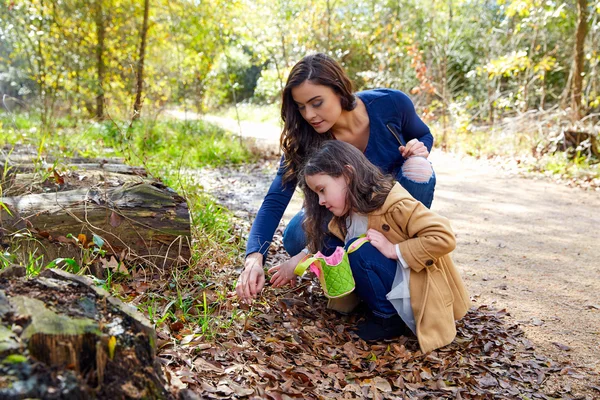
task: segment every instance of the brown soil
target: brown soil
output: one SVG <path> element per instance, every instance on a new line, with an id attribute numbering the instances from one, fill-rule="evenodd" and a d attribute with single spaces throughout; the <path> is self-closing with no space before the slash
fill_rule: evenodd
<path id="1" fill-rule="evenodd" d="M 562 186 L 550 181 L 526 178 L 500 170 L 484 161 L 434 151 L 431 158 L 438 178 L 433 209 L 451 219 L 458 241 L 457 248 L 453 254 L 476 304 L 486 304 L 506 309 L 539 351 L 557 361 L 570 361 L 573 365 L 596 373 L 600 372 L 600 262 L 598 258 L 600 239 L 600 192 Z M 573 382 L 573 387 L 590 388 L 595 395 L 600 395 L 598 376 L 592 375 Z"/>

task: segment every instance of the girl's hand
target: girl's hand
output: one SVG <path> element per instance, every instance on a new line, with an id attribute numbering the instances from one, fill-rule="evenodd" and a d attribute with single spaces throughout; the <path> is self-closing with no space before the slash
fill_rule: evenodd
<path id="1" fill-rule="evenodd" d="M 289 283 L 292 287 L 296 287 L 297 276 L 293 273 L 297 265 L 304 256 L 305 254 L 302 252 L 297 255 L 291 258 L 287 261 L 279 265 L 273 267 L 268 270 L 268 273 L 273 274 L 270 280 L 271 284 L 275 287 L 280 287 L 284 286 Z"/>
<path id="2" fill-rule="evenodd" d="M 416 139 L 413 139 L 406 143 L 406 146 L 399 146 L 399 150 L 404 158 L 408 158 L 418 156 L 427 158 L 429 156 L 429 152 L 424 144 Z"/>
<path id="3" fill-rule="evenodd" d="M 398 258 L 395 250 L 395 246 L 381 233 L 373 229 L 369 229 L 367 232 L 367 238 L 375 248 L 381 252 L 385 257 L 390 259 L 397 260 Z"/>

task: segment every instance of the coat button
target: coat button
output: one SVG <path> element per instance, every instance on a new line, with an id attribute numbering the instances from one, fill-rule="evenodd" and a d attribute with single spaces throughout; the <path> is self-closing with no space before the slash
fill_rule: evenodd
<path id="1" fill-rule="evenodd" d="M 426 266 L 430 266 L 434 264 L 434 261 L 432 260 L 427 260 L 425 264 Z"/>
<path id="2" fill-rule="evenodd" d="M 387 232 L 388 231 L 390 230 L 390 226 L 386 224 L 383 224 L 382 227 L 383 230 Z"/>

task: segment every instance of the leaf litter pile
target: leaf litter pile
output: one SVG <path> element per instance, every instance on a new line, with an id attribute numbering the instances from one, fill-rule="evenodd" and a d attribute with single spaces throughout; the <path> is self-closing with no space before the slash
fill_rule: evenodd
<path id="1" fill-rule="evenodd" d="M 451 345 L 424 355 L 419 351 L 416 339 L 403 337 L 373 344 L 361 340 L 351 331 L 365 311 L 344 316 L 326 308 L 327 301 L 316 279 L 304 278 L 295 289 L 289 287 L 277 289 L 267 285 L 251 306 L 239 303 L 233 289 L 243 260 L 234 265 L 217 251 L 205 258 L 213 260 L 193 269 L 210 271 L 198 277 L 177 280 L 176 287 L 159 279 L 142 288 L 146 293 L 157 292 L 156 285 L 163 285 L 159 290 L 163 299 L 172 298 L 175 290 L 184 294 L 182 302 L 188 304 L 191 316 L 177 310 L 175 318 L 157 326 L 159 354 L 171 387 L 183 399 L 235 399 L 239 398 L 272 399 L 308 398 L 313 399 L 344 398 L 348 399 L 449 398 L 455 399 L 522 398 L 527 399 L 592 398 L 600 392 L 597 376 L 565 362 L 558 363 L 539 353 L 517 325 L 508 322 L 506 310 L 493 310 L 486 306 L 473 307 L 463 319 L 457 322 L 457 337 Z M 272 171 L 272 166 L 264 165 L 241 171 L 233 169 L 209 179 L 203 173 L 202 186 L 237 214 L 230 234 L 243 245 L 255 208 L 248 199 L 262 196 L 271 182 L 264 170 Z M 282 244 L 282 227 L 275 234 L 265 270 L 288 259 Z M 153 308 L 164 312 L 172 305 L 172 301 Z M 585 382 L 594 375 L 594 382 Z"/>
<path id="2" fill-rule="evenodd" d="M 333 398 L 356 399 L 438 398 L 469 399 L 502 398 L 574 398 L 568 386 L 550 391 L 544 384 L 552 376 L 577 374 L 568 364 L 559 364 L 537 353 L 518 326 L 507 324 L 504 318 L 508 313 L 483 306 L 471 309 L 457 324 L 458 336 L 451 345 L 424 355 L 418 349 L 416 338 L 401 337 L 393 340 L 370 344 L 359 339 L 352 330 L 365 311 L 343 316 L 326 308 L 326 301 L 316 279 L 304 278 L 296 288 L 274 289 L 267 284 L 261 295 L 251 306 L 239 304 L 231 289 L 239 272 L 231 268 L 222 268 L 220 272 L 214 271 L 203 288 L 192 282 L 184 289 L 187 298 L 205 304 L 210 313 L 203 315 L 201 310 L 196 320 L 205 323 L 192 323 L 179 313 L 178 321 L 163 324 L 157 328 L 160 348 L 158 354 L 165 368 L 167 379 L 173 389 L 180 392 L 180 398 L 234 399 L 239 398 L 274 399 L 304 398 L 325 399 Z M 279 231 L 276 235 L 269 264 L 275 265 L 286 258 Z"/>

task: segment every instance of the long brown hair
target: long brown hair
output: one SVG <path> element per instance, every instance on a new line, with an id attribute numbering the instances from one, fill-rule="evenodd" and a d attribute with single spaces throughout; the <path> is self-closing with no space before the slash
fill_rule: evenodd
<path id="1" fill-rule="evenodd" d="M 316 84 L 330 87 L 340 98 L 342 110 L 351 111 L 356 107 L 356 100 L 353 93 L 352 83 L 340 65 L 333 58 L 321 53 L 315 54 L 306 56 L 297 63 L 292 69 L 282 93 L 282 102 L 281 115 L 284 125 L 280 140 L 280 145 L 283 151 L 287 170 L 283 177 L 284 183 L 296 177 L 306 156 L 311 153 L 313 149 L 318 148 L 324 141 L 333 139 L 331 132 L 319 134 L 314 129 L 301 115 L 292 96 L 292 89 L 307 81 Z"/>
<path id="2" fill-rule="evenodd" d="M 310 189 L 306 183 L 306 177 L 321 174 L 325 174 L 334 177 L 344 176 L 349 185 L 346 194 L 346 203 L 349 207 L 345 214 L 333 219 L 344 237 L 347 232 L 346 220 L 351 212 L 366 214 L 376 210 L 382 206 L 395 183 L 394 177 L 385 175 L 365 157 L 363 153 L 352 145 L 338 140 L 331 140 L 326 142 L 318 149 L 314 153 L 305 164 L 300 174 L 300 185 L 303 190 L 305 198 L 304 207 L 306 213 L 302 224 L 308 240 L 308 246 L 312 253 L 322 249 L 326 229 L 324 225 L 331 214 L 327 209 L 319 204 L 318 195 Z"/>

